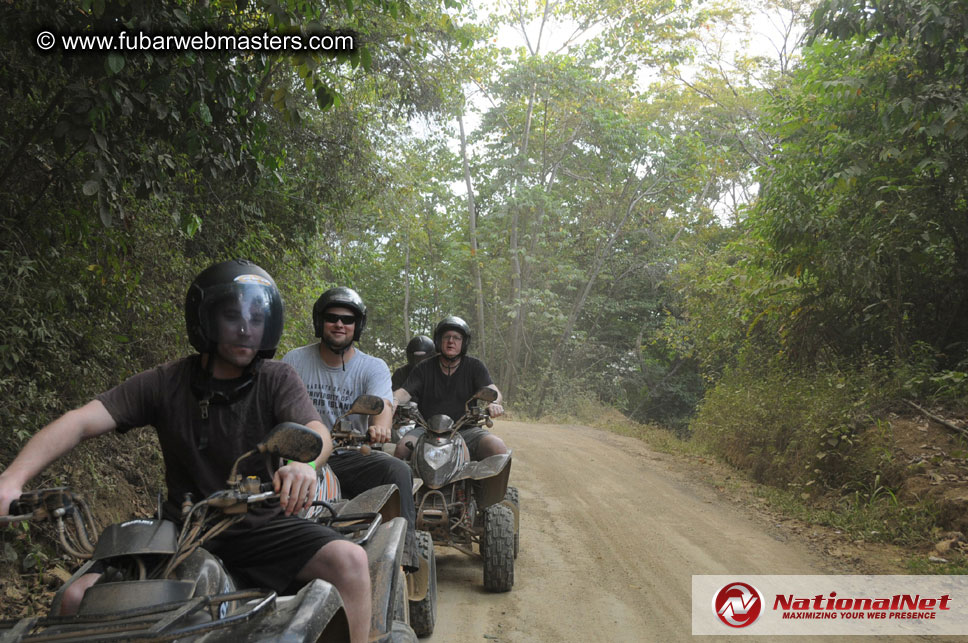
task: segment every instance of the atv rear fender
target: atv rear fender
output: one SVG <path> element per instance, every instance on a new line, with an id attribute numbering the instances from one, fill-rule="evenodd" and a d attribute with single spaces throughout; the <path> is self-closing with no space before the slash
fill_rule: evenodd
<path id="1" fill-rule="evenodd" d="M 403 517 L 397 517 L 381 525 L 364 546 L 367 555 L 371 582 L 372 604 L 372 612 L 371 631 L 382 632 L 391 632 L 394 618 L 393 602 L 397 585 L 402 582 L 402 562 L 407 523 Z"/>
<path id="2" fill-rule="evenodd" d="M 340 505 L 338 510 L 339 515 L 377 512 L 381 514 L 383 523 L 386 523 L 397 517 L 401 517 L 400 497 L 398 488 L 393 484 L 387 484 L 369 489 Z"/>
<path id="3" fill-rule="evenodd" d="M 506 492 L 511 466 L 511 451 L 507 453 L 489 456 L 483 460 L 472 462 L 463 469 L 458 479 L 470 479 L 478 482 L 474 486 L 478 507 L 482 510 L 492 505 L 503 501 Z"/>

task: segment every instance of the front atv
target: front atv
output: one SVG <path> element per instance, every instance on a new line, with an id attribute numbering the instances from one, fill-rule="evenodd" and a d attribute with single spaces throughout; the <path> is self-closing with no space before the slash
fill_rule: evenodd
<path id="1" fill-rule="evenodd" d="M 417 528 L 431 533 L 434 543 L 455 548 L 475 557 L 474 544 L 483 560 L 485 589 L 498 592 L 510 591 L 514 581 L 514 565 L 519 537 L 519 514 L 517 489 L 508 486 L 512 453 L 492 455 L 480 461 L 471 461 L 459 428 L 492 423 L 486 409 L 471 406 L 476 400 L 493 401 L 494 391 L 490 388 L 483 388 L 468 402 L 466 414 L 455 423 L 447 416 L 434 416 L 424 426 L 426 433 L 417 440 L 410 457 L 411 467 L 422 483 L 415 497 L 417 512 Z"/>

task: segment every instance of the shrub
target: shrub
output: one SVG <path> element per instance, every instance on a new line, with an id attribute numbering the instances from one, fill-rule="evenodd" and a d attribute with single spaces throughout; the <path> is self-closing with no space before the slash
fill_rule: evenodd
<path id="1" fill-rule="evenodd" d="M 899 481 L 890 459 L 888 427 L 871 421 L 872 410 L 881 404 L 890 387 L 877 369 L 871 367 L 844 369 L 831 366 L 802 373 L 777 362 L 758 363 L 747 359 L 725 373 L 720 381 L 708 394 L 691 426 L 695 440 L 707 446 L 731 465 L 748 472 L 757 481 L 778 486 L 798 485 L 828 489 L 841 489 L 858 481 L 870 484 L 875 480 L 889 489 Z"/>

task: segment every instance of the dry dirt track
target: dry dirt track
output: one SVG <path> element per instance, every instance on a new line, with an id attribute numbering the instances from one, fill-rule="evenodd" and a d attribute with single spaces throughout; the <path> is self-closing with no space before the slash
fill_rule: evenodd
<path id="1" fill-rule="evenodd" d="M 769 529 L 732 503 L 723 503 L 715 490 L 694 480 L 687 466 L 666 455 L 653 452 L 639 441 L 585 427 L 498 422 L 493 429 L 515 451 L 510 483 L 519 488 L 522 509 L 520 554 L 516 562 L 514 590 L 493 595 L 483 590 L 481 562 L 449 548 L 437 548 L 439 590 L 438 621 L 432 642 L 615 641 L 679 641 L 691 638 L 691 574 L 832 574 L 830 565 L 796 542 L 783 542 L 768 534 Z M 753 640 L 761 643 L 769 637 L 727 637 L 723 641 Z M 812 637 L 822 642 L 832 637 Z M 850 637 L 854 642 L 870 637 Z"/>

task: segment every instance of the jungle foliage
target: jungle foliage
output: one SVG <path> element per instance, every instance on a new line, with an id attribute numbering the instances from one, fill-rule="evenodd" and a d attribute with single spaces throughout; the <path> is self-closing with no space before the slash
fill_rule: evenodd
<path id="1" fill-rule="evenodd" d="M 471 352 L 484 359 L 513 410 L 540 417 L 574 405 L 601 404 L 705 441 L 733 462 L 772 482 L 843 488 L 848 472 L 878 470 L 883 442 L 868 420 L 900 396 L 964 401 L 968 385 L 968 177 L 965 69 L 968 17 L 957 1 L 856 0 L 729 2 L 677 1 L 495 3 L 487 15 L 457 0 L 254 1 L 25 0 L 0 4 L 0 227 L 0 260 L 8 313 L 0 322 L 0 460 L 8 461 L 27 437 L 50 418 L 138 370 L 185 353 L 180 306 L 190 277 L 211 261 L 245 255 L 269 270 L 283 289 L 289 317 L 281 351 L 312 341 L 309 310 L 320 290 L 337 283 L 358 288 L 368 303 L 371 319 L 361 347 L 397 365 L 410 335 L 427 333 L 444 314 L 463 315 L 475 330 Z M 159 33 L 349 30 L 358 36 L 359 48 L 344 55 L 268 52 L 41 53 L 33 44 L 37 31 L 104 33 L 121 29 Z M 756 14 L 772 19 L 772 52 L 744 42 Z"/>

